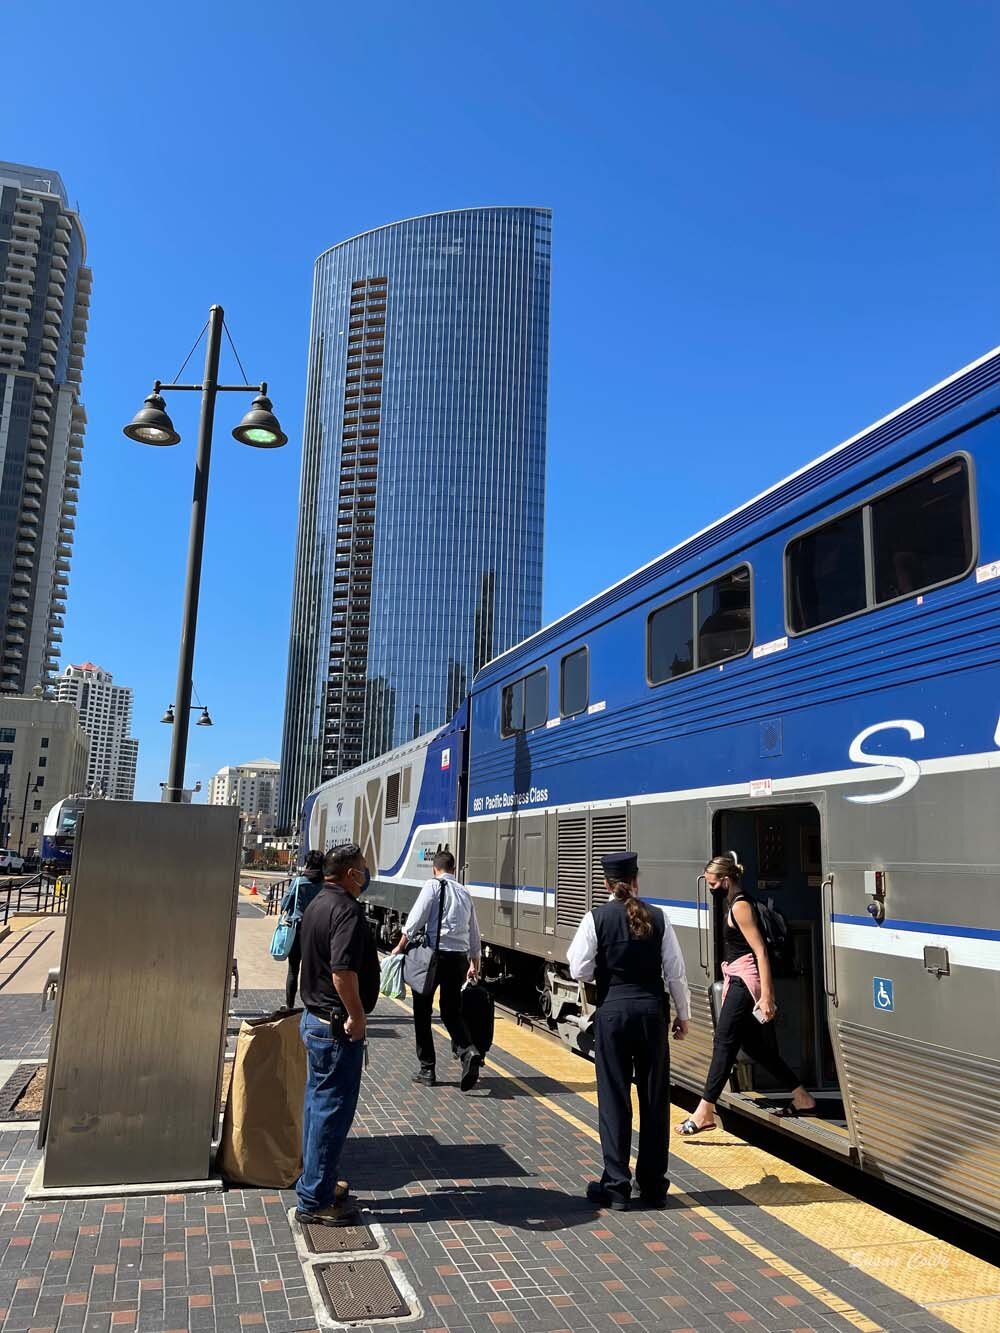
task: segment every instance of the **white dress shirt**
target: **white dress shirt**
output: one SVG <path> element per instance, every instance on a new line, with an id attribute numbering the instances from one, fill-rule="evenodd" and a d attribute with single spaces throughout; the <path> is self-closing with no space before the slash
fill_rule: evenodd
<path id="1" fill-rule="evenodd" d="M 671 997 L 675 1017 L 686 1020 L 690 1018 L 690 1000 L 683 957 L 672 924 L 663 912 L 664 928 L 661 949 L 662 977 Z M 595 977 L 598 942 L 593 913 L 589 911 L 583 918 L 567 953 L 569 968 L 574 979 L 589 981 Z"/>
<path id="2" fill-rule="evenodd" d="M 474 903 L 466 887 L 448 874 L 439 878 L 431 878 L 424 884 L 413 907 L 406 920 L 404 931 L 409 940 L 418 932 L 425 929 L 428 942 L 433 947 L 438 941 L 438 918 L 442 884 L 445 885 L 443 918 L 440 930 L 440 950 L 467 954 L 472 958 L 479 958 L 481 951 L 481 936 Z"/>

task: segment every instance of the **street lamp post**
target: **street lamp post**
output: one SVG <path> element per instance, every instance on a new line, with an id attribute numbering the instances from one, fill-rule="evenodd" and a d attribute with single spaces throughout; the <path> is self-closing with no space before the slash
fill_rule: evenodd
<path id="1" fill-rule="evenodd" d="M 271 409 L 266 382 L 259 385 L 219 385 L 218 374 L 225 313 L 220 305 L 210 307 L 203 383 L 196 385 L 154 383 L 153 392 L 123 433 L 138 442 L 162 447 L 175 444 L 181 440 L 166 412 L 161 391 L 197 391 L 202 395 L 182 623 L 175 700 L 176 711 L 167 784 L 168 801 L 180 802 L 182 798 L 191 707 L 192 679 L 216 395 L 220 392 L 256 392 L 252 407 L 232 433 L 239 442 L 258 448 L 279 448 L 288 441 Z"/>
<path id="2" fill-rule="evenodd" d="M 31 781 L 31 775 L 30 770 L 26 780 L 21 821 L 19 833 L 18 846 L 18 857 L 23 855 L 24 829 L 26 820 L 27 806 L 29 794 L 29 786 L 31 792 L 38 792 L 40 780 L 36 775 L 34 787 L 30 787 Z"/>

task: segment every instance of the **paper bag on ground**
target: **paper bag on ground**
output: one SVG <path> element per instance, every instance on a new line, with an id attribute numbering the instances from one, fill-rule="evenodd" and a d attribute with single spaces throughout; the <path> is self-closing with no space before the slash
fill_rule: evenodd
<path id="1" fill-rule="evenodd" d="M 275 1188 L 290 1188 L 300 1175 L 303 1103 L 306 1080 L 306 1056 L 299 1032 L 301 1011 L 291 1014 L 244 1021 L 238 1034 L 232 1078 L 226 1104 L 217 1168 L 232 1183 Z"/>

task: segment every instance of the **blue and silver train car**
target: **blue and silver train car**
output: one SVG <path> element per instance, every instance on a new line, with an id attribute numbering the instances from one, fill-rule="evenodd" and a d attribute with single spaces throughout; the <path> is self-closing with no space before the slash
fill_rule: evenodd
<path id="1" fill-rule="evenodd" d="M 700 873 L 712 853 L 736 848 L 747 869 L 747 886 L 779 909 L 790 924 L 794 964 L 777 985 L 781 1049 L 826 1106 L 827 1119 L 777 1122 L 936 1204 L 1000 1227 L 1000 682 L 1000 350 L 960 372 L 493 661 L 476 677 L 471 698 L 466 876 L 479 894 L 485 935 L 506 952 L 545 960 L 547 1009 L 564 1029 L 586 1021 L 586 1001 L 565 968 L 565 949 L 584 911 L 603 897 L 600 854 L 628 846 L 639 852 L 642 894 L 668 912 L 682 943 L 693 997 L 692 1034 L 672 1047 L 675 1080 L 698 1090 L 706 1073 L 712 1038 L 711 987 L 717 978 L 720 926 Z M 744 1066 L 727 1100 L 754 1115 L 771 1087 L 763 1070 Z"/>
<path id="2" fill-rule="evenodd" d="M 63 799 L 49 810 L 43 825 L 42 849 L 41 860 L 43 867 L 57 871 L 67 870 L 71 868 L 78 824 L 84 805 L 84 798 L 80 796 L 71 796 Z"/>
<path id="3" fill-rule="evenodd" d="M 631 846 L 640 855 L 640 892 L 670 915 L 684 951 L 693 1000 L 692 1033 L 672 1048 L 674 1081 L 698 1091 L 709 1064 L 721 929 L 701 873 L 711 854 L 734 848 L 747 868 L 747 888 L 772 903 L 789 922 L 791 962 L 777 982 L 780 1046 L 825 1108 L 820 1120 L 776 1119 L 762 1106 L 775 1089 L 762 1069 L 744 1063 L 722 1100 L 946 1208 L 1000 1229 L 1000 822 L 1000 348 L 833 450 L 488 664 L 453 723 L 319 788 L 305 803 L 306 847 L 358 840 L 374 870 L 369 906 L 387 940 L 403 919 L 438 847 L 452 848 L 478 904 L 489 975 L 522 970 L 538 982 L 551 1025 L 585 1046 L 590 1012 L 587 991 L 569 978 L 565 950 L 584 912 L 603 898 L 602 853 Z"/>
<path id="4" fill-rule="evenodd" d="M 327 848 L 346 841 L 356 841 L 366 856 L 373 877 L 364 902 L 378 925 L 381 943 L 389 942 L 412 906 L 421 885 L 431 876 L 433 856 L 440 850 L 451 850 L 461 862 L 465 812 L 467 704 L 463 705 L 450 723 L 322 785 L 305 799 L 299 842 L 301 851 Z"/>

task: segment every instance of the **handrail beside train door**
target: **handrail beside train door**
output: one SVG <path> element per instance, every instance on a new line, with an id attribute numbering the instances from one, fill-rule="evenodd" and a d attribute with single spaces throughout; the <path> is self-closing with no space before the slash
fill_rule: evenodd
<path id="1" fill-rule="evenodd" d="M 699 964 L 706 974 L 709 972 L 709 952 L 708 925 L 709 919 L 707 881 L 703 873 L 697 877 L 696 890 L 696 924 L 699 954 Z M 704 898 L 702 892 L 704 888 Z"/>
<path id="2" fill-rule="evenodd" d="M 836 952 L 834 940 L 834 876 L 831 872 L 823 881 L 821 887 L 821 908 L 823 923 L 824 991 L 835 1007 L 839 1005 L 837 990 L 836 965 Z M 829 906 L 827 891 L 829 889 Z"/>

